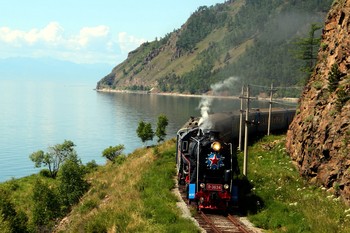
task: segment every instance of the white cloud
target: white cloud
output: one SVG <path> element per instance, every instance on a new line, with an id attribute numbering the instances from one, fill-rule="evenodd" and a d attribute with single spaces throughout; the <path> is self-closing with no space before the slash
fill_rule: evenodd
<path id="1" fill-rule="evenodd" d="M 122 32 L 113 36 L 109 27 L 104 25 L 100 25 L 92 27 L 82 27 L 77 34 L 67 34 L 62 26 L 57 22 L 51 22 L 42 28 L 33 28 L 27 31 L 8 28 L 10 27 L 0 27 L 0 49 L 5 52 L 0 55 L 0 58 L 19 56 L 38 57 L 38 56 L 49 57 L 83 63 L 105 62 L 113 64 L 121 62 L 129 52 L 147 40 L 135 37 L 124 32 Z"/>
<path id="2" fill-rule="evenodd" d="M 79 46 L 83 47 L 87 46 L 90 41 L 94 39 L 108 36 L 109 32 L 109 28 L 107 26 L 101 25 L 100 26 L 92 27 L 85 27 L 80 30 L 79 35 L 74 37 L 72 41 L 77 43 Z"/>
<path id="3" fill-rule="evenodd" d="M 146 40 L 141 38 L 137 38 L 131 35 L 129 35 L 125 32 L 120 32 L 118 35 L 118 43 L 120 47 L 122 52 L 127 53 L 134 49 L 143 43 L 147 41 Z"/>
<path id="4" fill-rule="evenodd" d="M 61 33 L 63 32 L 63 28 L 56 22 L 52 22 L 42 29 L 37 29 L 35 28 L 28 31 L 22 31 L 14 29 L 14 30 L 7 27 L 0 27 L 0 41 L 7 43 L 9 45 L 19 46 L 23 46 L 27 44 L 31 45 L 40 41 L 50 43 L 54 43 L 58 42 L 61 38 Z"/>
<path id="5" fill-rule="evenodd" d="M 21 37 L 23 33 L 21 31 L 17 30 L 11 30 L 10 28 L 6 27 L 1 27 L 0 30 L 0 40 L 6 43 L 11 43 L 15 46 L 17 45 L 16 40 Z"/>

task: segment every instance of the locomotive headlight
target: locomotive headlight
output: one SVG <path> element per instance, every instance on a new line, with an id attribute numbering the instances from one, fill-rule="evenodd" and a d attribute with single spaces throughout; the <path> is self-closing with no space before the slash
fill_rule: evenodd
<path id="1" fill-rule="evenodd" d="M 224 184 L 224 189 L 227 189 L 225 190 L 229 189 L 229 185 L 228 184 Z"/>
<path id="2" fill-rule="evenodd" d="M 219 151 L 221 149 L 221 145 L 220 142 L 216 141 L 211 144 L 211 148 L 215 151 Z"/>
<path id="3" fill-rule="evenodd" d="M 201 183 L 200 186 L 203 190 L 205 187 L 205 183 Z"/>

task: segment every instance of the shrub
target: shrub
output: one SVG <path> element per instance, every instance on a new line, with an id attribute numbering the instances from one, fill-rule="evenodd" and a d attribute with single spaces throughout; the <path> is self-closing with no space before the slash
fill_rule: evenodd
<path id="1" fill-rule="evenodd" d="M 33 191 L 32 199 L 34 204 L 32 212 L 33 216 L 33 222 L 37 229 L 39 231 L 44 228 L 46 229 L 52 227 L 54 223 L 53 220 L 60 216 L 60 204 L 58 196 L 53 189 L 52 190 L 44 183 L 39 179 L 37 179 L 34 184 Z"/>
<path id="2" fill-rule="evenodd" d="M 42 169 L 41 171 L 40 169 L 39 175 L 43 177 L 51 178 L 51 175 L 49 170 L 47 169 Z"/>
<path id="3" fill-rule="evenodd" d="M 85 172 L 88 173 L 92 172 L 97 170 L 98 166 L 98 165 L 95 160 L 93 160 L 89 162 L 85 165 Z"/>
<path id="4" fill-rule="evenodd" d="M 12 178 L 12 179 L 6 182 L 6 187 L 11 191 L 16 191 L 19 187 L 19 185 L 17 181 L 15 180 L 17 179 Z"/>
<path id="5" fill-rule="evenodd" d="M 333 64 L 329 73 L 328 78 L 329 83 L 328 88 L 330 92 L 334 92 L 337 88 L 342 74 L 341 73 L 338 68 L 338 66 L 337 64 Z"/>
<path id="6" fill-rule="evenodd" d="M 86 192 L 88 188 L 88 184 L 84 178 L 85 172 L 80 160 L 76 157 L 68 160 L 63 164 L 60 170 L 59 175 L 59 182 L 60 180 L 59 189 L 60 197 L 64 206 L 69 207 L 78 202 L 80 197 Z"/>
<path id="7" fill-rule="evenodd" d="M 348 94 L 344 88 L 345 87 L 340 87 L 337 92 L 337 94 L 336 107 L 337 111 L 341 111 L 342 108 L 345 104 L 350 98 L 349 94 Z"/>
<path id="8" fill-rule="evenodd" d="M 114 162 L 115 159 L 122 154 L 123 150 L 125 149 L 124 145 L 120 144 L 118 145 L 113 147 L 111 146 L 107 148 L 102 152 L 102 156 L 106 158 L 110 161 Z"/>
<path id="9" fill-rule="evenodd" d="M 317 90 L 323 89 L 322 88 L 323 85 L 322 82 L 318 81 L 316 81 L 311 85 Z"/>
<path id="10" fill-rule="evenodd" d="M 9 192 L 8 192 L 4 190 L 0 190 L 0 230 L 4 229 L 4 232 L 8 231 L 9 232 L 27 232 L 27 223 L 28 219 L 24 212 L 20 211 L 18 213 L 15 209 L 15 207 L 13 204 L 10 200 Z"/>

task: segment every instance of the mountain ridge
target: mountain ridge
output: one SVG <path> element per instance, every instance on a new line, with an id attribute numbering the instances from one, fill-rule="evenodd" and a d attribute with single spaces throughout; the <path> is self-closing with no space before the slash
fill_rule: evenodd
<path id="1" fill-rule="evenodd" d="M 294 86 L 302 83 L 305 77 L 299 70 L 302 63 L 291 55 L 290 51 L 296 38 L 307 34 L 310 23 L 323 22 L 331 1 L 324 1 L 320 3 L 316 0 L 305 2 L 300 0 L 279 2 L 263 0 L 258 2 L 249 0 L 231 0 L 224 3 L 208 7 L 199 7 L 183 25 L 180 29 L 175 30 L 156 41 L 144 43 L 138 48 L 130 52 L 126 60 L 118 65 L 107 75 L 97 83 L 97 90 L 109 89 L 130 90 L 151 90 L 161 92 L 174 92 L 196 94 L 208 93 L 211 84 L 222 81 L 232 76 L 239 76 L 239 83 L 263 84 L 269 86 L 272 82 L 279 86 Z M 239 86 L 235 91 L 241 91 Z M 251 69 L 252 64 L 255 70 Z"/>

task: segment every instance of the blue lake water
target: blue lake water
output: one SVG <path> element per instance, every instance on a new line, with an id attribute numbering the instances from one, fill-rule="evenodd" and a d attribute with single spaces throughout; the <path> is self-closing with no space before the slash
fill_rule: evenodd
<path id="1" fill-rule="evenodd" d="M 81 81 L 15 80 L 9 80 L 0 80 L 0 182 L 13 178 L 21 177 L 39 172 L 29 158 L 30 154 L 38 150 L 47 151 L 47 147 L 62 143 L 65 139 L 73 141 L 76 145 L 76 151 L 84 163 L 94 160 L 99 164 L 105 164 L 105 160 L 101 155 L 102 151 L 109 146 L 124 144 L 126 154 L 142 146 L 141 140 L 136 136 L 136 129 L 140 120 L 151 122 L 155 129 L 158 114 L 165 114 L 169 120 L 169 124 L 167 128 L 167 138 L 175 137 L 177 131 L 187 120 L 191 116 L 200 116 L 198 106 L 201 99 L 196 97 L 163 96 L 146 94 L 102 93 L 94 91 L 96 83 L 91 81 Z M 212 111 L 231 111 L 239 108 L 239 101 L 228 99 L 215 99 L 212 104 Z M 260 103 L 258 107 L 268 106 Z"/>

